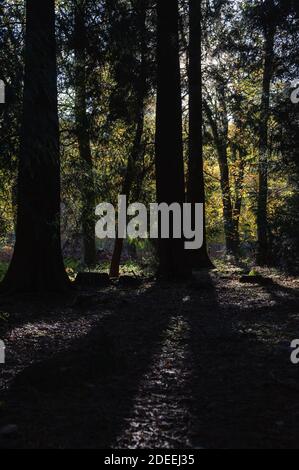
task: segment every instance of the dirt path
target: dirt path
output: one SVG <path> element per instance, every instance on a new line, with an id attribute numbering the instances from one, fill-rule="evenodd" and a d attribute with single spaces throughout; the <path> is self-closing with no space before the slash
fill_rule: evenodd
<path id="1" fill-rule="evenodd" d="M 157 285 L 149 282 L 136 289 L 107 288 L 100 291 L 82 292 L 75 302 L 68 301 L 62 306 L 22 303 L 22 309 L 17 303 L 2 305 L 1 312 L 10 314 L 10 320 L 0 335 L 7 344 L 7 361 L 0 371 L 0 428 L 14 424 L 7 436 L 0 437 L 0 445 L 4 448 L 158 448 L 299 448 L 299 367 L 290 363 L 290 341 L 299 337 L 298 280 L 292 278 L 272 277 L 272 282 L 262 286 L 241 284 L 236 274 L 209 279 L 205 277 L 184 285 Z"/>

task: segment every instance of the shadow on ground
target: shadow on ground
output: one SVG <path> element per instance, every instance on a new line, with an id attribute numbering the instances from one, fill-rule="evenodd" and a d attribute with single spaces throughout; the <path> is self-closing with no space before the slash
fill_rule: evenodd
<path id="1" fill-rule="evenodd" d="M 260 302 L 260 307 L 249 308 L 245 311 L 236 305 L 230 305 L 228 297 L 225 308 L 218 303 L 221 301 L 216 292 L 206 300 L 206 308 L 202 308 L 200 321 L 197 312 L 191 312 L 189 317 L 191 354 L 193 364 L 192 383 L 193 406 L 192 411 L 192 439 L 194 447 L 219 449 L 255 448 L 262 449 L 281 448 L 299 448 L 299 368 L 290 363 L 290 341 L 299 334 L 298 327 L 298 291 L 286 288 L 273 282 L 269 288 L 257 288 L 276 303 Z M 297 321 L 288 333 L 288 328 L 293 321 L 292 314 L 297 316 Z M 250 301 L 248 294 L 242 289 L 243 295 Z"/>
<path id="2" fill-rule="evenodd" d="M 298 290 L 274 282 L 268 286 L 245 287 L 234 281 L 206 278 L 190 284 L 172 286 L 151 285 L 134 293 L 114 291 L 113 296 L 118 299 L 122 293 L 122 301 L 106 306 L 107 312 L 88 334 L 76 339 L 62 352 L 55 354 L 54 348 L 47 359 L 37 362 L 38 357 L 33 357 L 33 364 L 17 375 L 5 396 L 6 409 L 0 413 L 2 424 L 17 424 L 19 435 L 1 446 L 22 448 L 211 448 L 299 448 L 299 368 L 291 364 L 289 344 L 298 334 Z M 82 321 L 99 308 L 96 302 L 90 309 L 78 304 L 74 307 L 82 317 Z"/>
<path id="3" fill-rule="evenodd" d="M 138 303 L 133 307 L 124 300 L 120 309 L 103 318 L 92 332 L 72 344 L 69 350 L 58 354 L 45 361 L 33 365 L 17 376 L 6 397 L 8 410 L 5 421 L 21 423 L 21 436 L 17 442 L 17 447 L 54 448 L 108 448 L 119 433 L 124 419 L 129 413 L 133 397 L 137 393 L 139 381 L 147 368 L 153 353 L 158 346 L 171 314 L 171 303 L 162 300 L 157 310 L 152 298 L 156 294 L 150 289 L 138 297 Z"/>

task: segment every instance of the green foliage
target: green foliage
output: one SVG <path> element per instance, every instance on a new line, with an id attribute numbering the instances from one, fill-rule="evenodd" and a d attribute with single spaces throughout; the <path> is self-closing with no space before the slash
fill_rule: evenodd
<path id="1" fill-rule="evenodd" d="M 2 281 L 7 271 L 8 267 L 8 263 L 6 262 L 0 262 L 0 282 Z"/>
<path id="2" fill-rule="evenodd" d="M 64 264 L 68 275 L 71 280 L 75 280 L 77 274 L 80 270 L 81 263 L 79 261 L 72 258 L 67 258 L 65 259 L 64 260 Z"/>
<path id="3" fill-rule="evenodd" d="M 142 65 L 140 46 L 145 38 L 145 62 L 146 86 L 145 115 L 141 157 L 136 166 L 131 198 L 147 204 L 156 200 L 154 161 L 155 141 L 155 9 L 152 0 L 144 0 L 147 5 L 147 26 L 144 39 L 139 29 L 141 1 L 117 0 L 93 2 L 86 1 L 88 38 L 87 59 L 87 111 L 94 171 L 89 180 L 80 159 L 75 125 L 74 1 L 64 0 L 57 3 L 57 21 L 59 80 L 59 103 L 62 163 L 62 243 L 71 241 L 65 265 L 69 275 L 73 280 L 82 267 L 76 258 L 81 247 L 82 186 L 95 183 L 96 203 L 107 201 L 115 204 L 123 186 L 136 132 L 137 97 Z M 206 192 L 207 234 L 209 243 L 224 244 L 223 202 L 217 144 L 224 146 L 227 154 L 232 204 L 235 208 L 240 196 L 242 201 L 239 225 L 240 242 L 245 245 L 244 256 L 250 258 L 256 242 L 256 217 L 258 186 L 258 168 L 260 109 L 263 69 L 263 2 L 250 0 L 222 0 L 203 3 L 203 98 L 209 105 L 218 130 L 220 142 L 216 142 L 206 110 L 204 114 L 204 145 Z M 291 104 L 286 84 L 298 77 L 298 22 L 294 16 L 294 1 L 274 0 L 282 15 L 274 15 L 277 25 L 274 78 L 271 88 L 271 115 L 269 121 L 269 232 L 273 248 L 272 261 L 288 270 L 294 266 L 298 257 L 298 200 L 297 196 L 298 166 L 297 158 L 298 108 Z M 22 97 L 24 15 L 23 2 L 17 2 L 15 7 L 2 8 L 0 18 L 0 48 L 1 78 L 7 83 L 7 104 L 0 108 L 0 242 L 13 232 L 16 201 L 16 170 Z M 181 32 L 181 61 L 183 81 L 185 160 L 188 156 L 188 113 L 186 55 L 185 57 L 188 20 L 187 2 L 183 2 Z M 152 268 L 155 256 L 154 246 L 149 240 L 128 240 L 138 253 L 139 262 L 125 262 L 121 270 L 139 273 Z M 8 265 L 0 261 L 0 280 L 4 276 Z M 95 270 L 108 272 L 110 263 L 106 261 Z"/>

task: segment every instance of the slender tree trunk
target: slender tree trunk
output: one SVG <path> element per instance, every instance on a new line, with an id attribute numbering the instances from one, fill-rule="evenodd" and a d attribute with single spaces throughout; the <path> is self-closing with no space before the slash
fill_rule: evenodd
<path id="1" fill-rule="evenodd" d="M 225 235 L 227 255 L 235 256 L 238 248 L 233 217 L 233 207 L 230 183 L 230 178 L 228 161 L 227 150 L 227 139 L 228 130 L 226 129 L 220 134 L 218 127 L 211 110 L 207 103 L 205 101 L 205 108 L 210 125 L 212 130 L 213 136 L 217 151 L 220 171 L 220 178 L 223 208 L 224 231 Z"/>
<path id="2" fill-rule="evenodd" d="M 18 204 L 16 242 L 13 258 L 7 274 L 1 287 L 5 291 L 35 292 L 46 291 L 60 291 L 69 287 L 70 283 L 64 268 L 61 249 L 60 228 L 60 174 L 59 129 L 57 105 L 57 85 L 54 0 L 26 0 L 26 30 L 24 96 L 18 181 Z"/>
<path id="3" fill-rule="evenodd" d="M 235 255 L 237 250 L 237 243 L 234 224 L 233 217 L 233 209 L 231 193 L 230 184 L 230 180 L 228 163 L 227 152 L 226 146 L 221 146 L 218 152 L 219 163 L 220 167 L 221 183 L 223 206 L 224 224 L 225 232 L 227 253 L 230 255 Z"/>
<path id="4" fill-rule="evenodd" d="M 167 2 L 163 0 L 158 0 L 157 4 L 158 22 L 157 69 L 157 101 L 156 124 L 156 164 L 157 198 L 159 203 L 164 202 L 168 204 L 176 203 L 183 204 L 185 200 L 185 190 L 182 133 L 182 112 L 178 31 L 178 0 Z M 164 239 L 160 237 L 158 243 L 159 267 L 160 276 L 169 278 L 184 277 L 190 274 L 183 239 Z"/>
<path id="5" fill-rule="evenodd" d="M 235 234 L 236 245 L 237 255 L 240 247 L 240 240 L 239 229 L 241 212 L 243 199 L 243 193 L 242 195 L 243 189 L 244 180 L 245 164 L 245 154 L 243 150 L 239 148 L 238 172 L 236 176 L 234 181 L 235 191 L 235 201 L 233 211 L 234 234 Z M 235 147 L 232 151 L 237 153 L 237 149 Z"/>
<path id="6" fill-rule="evenodd" d="M 122 190 L 122 195 L 126 195 L 129 200 L 131 198 L 132 188 L 137 176 L 136 173 L 136 165 L 140 158 L 142 150 L 142 141 L 144 129 L 144 119 L 146 90 L 146 47 L 146 12 L 147 0 L 142 0 L 140 4 L 140 8 L 138 12 L 139 16 L 140 34 L 140 48 L 141 60 L 139 77 L 137 95 L 137 101 L 136 130 L 132 150 L 129 156 L 127 166 L 125 178 Z M 114 278 L 119 277 L 120 269 L 120 265 L 124 242 L 123 238 L 116 237 L 110 268 L 110 277 Z"/>
<path id="7" fill-rule="evenodd" d="M 144 125 L 144 98 L 139 104 L 140 106 L 138 119 L 135 137 L 131 154 L 128 160 L 126 175 L 122 191 L 122 195 L 125 195 L 130 198 L 131 193 L 133 184 L 136 176 L 136 164 L 139 158 L 141 152 L 142 144 L 142 140 Z M 117 237 L 115 241 L 113 253 L 111 262 L 110 271 L 110 277 L 115 278 L 119 277 L 120 269 L 120 264 L 124 242 L 123 238 Z"/>
<path id="8" fill-rule="evenodd" d="M 257 261 L 259 265 L 267 265 L 269 261 L 268 224 L 268 213 L 267 209 L 268 199 L 268 128 L 270 101 L 270 89 L 273 72 L 274 49 L 275 27 L 268 25 L 265 28 L 265 54 L 261 111 L 259 138 L 259 184 L 258 207 L 257 219 L 258 241 L 258 248 Z"/>
<path id="9" fill-rule="evenodd" d="M 75 101 L 76 127 L 80 156 L 82 164 L 82 173 L 83 177 L 81 187 L 82 211 L 82 224 L 84 255 L 84 261 L 86 265 L 90 267 L 96 264 L 95 218 L 94 217 L 95 205 L 95 189 L 93 171 L 93 164 L 90 140 L 90 127 L 87 112 L 87 96 L 86 55 L 87 42 L 86 21 L 86 9 L 85 2 L 81 0 L 77 0 L 75 8 L 75 90 L 76 94 Z"/>
<path id="10" fill-rule="evenodd" d="M 188 202 L 193 204 L 202 203 L 205 205 L 205 192 L 204 169 L 203 153 L 202 130 L 202 79 L 201 56 L 201 0 L 189 0 L 189 27 L 190 31 L 189 48 L 189 146 L 188 191 Z M 212 268 L 213 265 L 208 255 L 206 237 L 206 224 L 204 219 L 204 244 L 201 249 L 190 252 L 190 260 L 193 268 Z M 204 211 L 204 217 L 205 219 L 205 209 Z"/>

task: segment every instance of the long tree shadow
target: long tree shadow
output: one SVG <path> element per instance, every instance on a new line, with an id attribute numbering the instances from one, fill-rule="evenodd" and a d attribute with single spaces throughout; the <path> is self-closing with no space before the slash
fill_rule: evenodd
<path id="1" fill-rule="evenodd" d="M 284 305 L 288 306 L 292 308 L 298 306 L 299 296 L 299 291 L 297 287 L 291 288 L 278 283 L 271 279 L 271 283 L 265 285 L 265 288 L 275 301 L 277 301 L 280 305 L 284 306 Z"/>
<path id="2" fill-rule="evenodd" d="M 159 291 L 158 310 L 155 287 L 139 295 L 135 305 L 124 305 L 117 311 L 104 317 L 97 328 L 89 335 L 75 342 L 67 352 L 56 355 L 48 360 L 28 368 L 17 377 L 7 396 L 8 411 L 4 417 L 7 422 L 21 423 L 20 437 L 15 446 L 21 448 L 111 448 L 131 410 L 133 399 L 137 392 L 140 380 L 149 366 L 152 356 L 158 347 L 172 311 L 171 299 L 167 290 Z"/>
<path id="3" fill-rule="evenodd" d="M 233 295 L 226 282 L 201 274 L 195 282 L 178 287 L 171 285 L 155 286 L 139 291 L 134 295 L 117 290 L 107 295 L 107 313 L 99 317 L 99 322 L 88 335 L 82 334 L 80 339 L 67 344 L 66 351 L 29 367 L 17 377 L 7 394 L 7 410 L 3 417 L 6 423 L 17 423 L 20 435 L 14 446 L 18 448 L 116 448 L 120 445 L 145 445 L 139 434 L 146 430 L 146 443 L 154 447 L 183 448 L 186 442 L 189 448 L 298 448 L 299 436 L 298 370 L 290 361 L 290 349 L 275 343 L 271 335 L 280 331 L 285 334 L 285 320 L 294 309 L 295 303 L 289 311 L 287 292 L 285 299 L 279 293 L 275 303 L 265 288 L 259 288 L 257 303 L 254 290 L 232 285 Z M 85 322 L 89 312 L 83 297 L 76 307 Z M 115 295 L 117 303 L 109 305 L 110 295 Z M 70 328 L 81 323 L 69 320 Z M 95 311 L 103 306 L 93 305 Z"/>
<path id="4" fill-rule="evenodd" d="M 299 448 L 299 426 L 298 422 L 299 410 L 298 398 L 299 370 L 290 363 L 290 351 L 286 348 L 275 348 L 266 340 L 262 341 L 259 335 L 242 331 L 232 321 L 232 312 L 227 308 L 225 312 L 218 302 L 216 289 L 207 293 L 202 299 L 198 299 L 197 311 L 191 312 L 188 316 L 190 327 L 190 362 L 193 367 L 191 390 L 193 398 L 191 410 L 192 420 L 192 439 L 193 447 L 200 448 L 224 449 L 233 448 Z M 234 317 L 241 321 L 243 312 L 234 310 Z M 275 324 L 276 318 L 268 320 L 269 326 Z M 257 316 L 259 312 L 252 310 L 251 314 Z M 246 322 L 249 317 L 246 311 Z M 270 305 L 268 313 L 272 313 Z"/>

